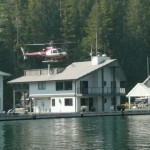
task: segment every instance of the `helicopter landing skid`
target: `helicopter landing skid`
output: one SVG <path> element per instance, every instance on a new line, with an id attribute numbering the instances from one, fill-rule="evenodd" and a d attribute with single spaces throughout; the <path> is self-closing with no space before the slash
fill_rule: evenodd
<path id="1" fill-rule="evenodd" d="M 49 63 L 54 62 L 52 63 L 62 62 L 59 60 L 46 60 L 41 62 L 45 63 Z"/>

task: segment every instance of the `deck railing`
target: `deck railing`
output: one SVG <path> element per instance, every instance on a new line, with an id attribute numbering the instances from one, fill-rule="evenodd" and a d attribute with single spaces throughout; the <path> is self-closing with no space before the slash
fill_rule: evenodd
<path id="1" fill-rule="evenodd" d="M 91 87 L 87 88 L 77 88 L 77 94 L 84 94 L 99 95 L 115 95 L 113 94 L 118 95 L 125 95 L 125 88 L 117 88 L 113 89 L 110 87 L 104 87 L 106 88 L 98 87 Z"/>
<path id="2" fill-rule="evenodd" d="M 13 90 L 18 91 L 29 91 L 29 85 L 27 84 L 17 84 L 13 86 Z"/>
<path id="3" fill-rule="evenodd" d="M 137 104 L 132 104 L 128 105 L 128 109 L 138 110 L 137 109 L 139 110 L 142 109 L 150 109 L 150 104 L 146 103 L 141 103 Z"/>

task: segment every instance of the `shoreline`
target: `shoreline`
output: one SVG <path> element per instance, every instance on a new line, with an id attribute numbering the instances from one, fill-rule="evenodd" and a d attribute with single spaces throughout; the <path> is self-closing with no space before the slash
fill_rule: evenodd
<path id="1" fill-rule="evenodd" d="M 0 117 L 0 121 L 7 121 L 24 120 L 29 120 L 42 119 L 46 119 L 63 118 L 67 118 L 84 117 L 94 117 L 111 116 L 120 116 L 137 115 L 150 115 L 150 110 L 128 110 L 124 111 L 119 111 L 103 112 L 84 112 L 80 113 L 82 112 L 72 113 L 36 113 L 20 114 L 1 114 Z"/>

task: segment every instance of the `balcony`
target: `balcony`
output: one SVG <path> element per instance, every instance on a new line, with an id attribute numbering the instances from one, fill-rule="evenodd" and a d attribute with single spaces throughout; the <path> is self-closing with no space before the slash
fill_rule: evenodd
<path id="1" fill-rule="evenodd" d="M 77 94 L 88 95 L 102 95 L 100 96 L 109 95 L 125 95 L 125 88 L 119 88 L 113 89 L 110 87 L 104 87 L 106 88 L 98 87 L 90 87 L 88 88 L 77 88 Z"/>
<path id="2" fill-rule="evenodd" d="M 17 85 L 13 85 L 13 90 L 17 91 L 17 92 L 21 91 L 19 92 L 24 91 L 29 91 L 29 85 L 27 84 L 15 84 Z"/>

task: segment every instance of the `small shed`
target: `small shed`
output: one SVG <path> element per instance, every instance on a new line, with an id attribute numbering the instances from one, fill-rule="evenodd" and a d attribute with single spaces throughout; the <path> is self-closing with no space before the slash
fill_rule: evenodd
<path id="1" fill-rule="evenodd" d="M 133 97 L 137 98 L 135 97 L 147 98 L 148 100 L 148 104 L 150 104 L 150 76 L 142 83 L 137 83 L 133 89 L 125 96 L 129 98 L 128 99 L 129 107 L 131 104 L 131 98 Z"/>

